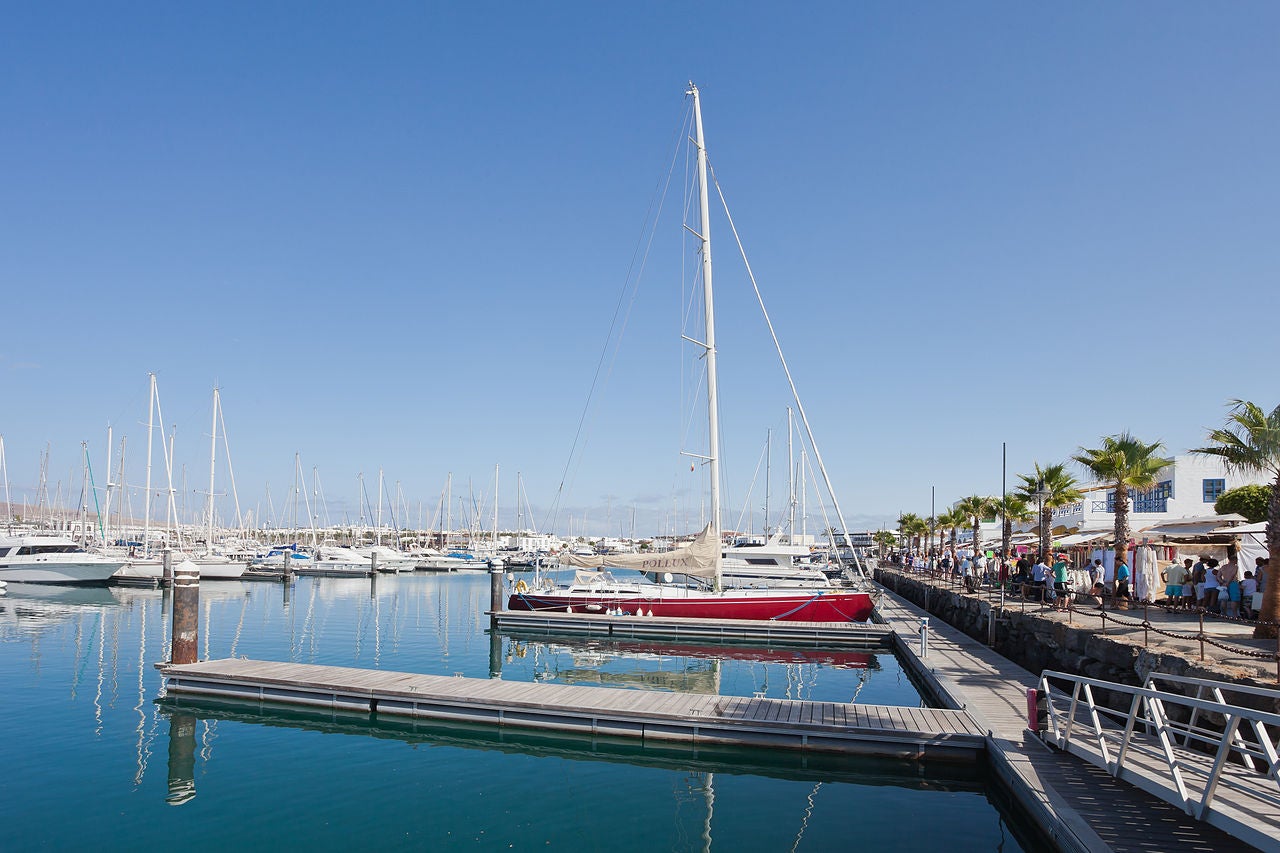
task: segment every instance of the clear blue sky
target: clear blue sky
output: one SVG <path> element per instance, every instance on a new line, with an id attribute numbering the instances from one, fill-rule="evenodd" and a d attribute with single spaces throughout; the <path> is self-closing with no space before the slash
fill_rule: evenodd
<path id="1" fill-rule="evenodd" d="M 280 502 L 299 452 L 306 472 L 318 466 L 333 518 L 354 514 L 357 471 L 371 481 L 381 465 L 413 506 L 433 512 L 448 471 L 488 492 L 495 462 L 503 472 L 503 526 L 514 523 L 514 473 L 521 470 L 536 514 L 551 505 L 654 188 L 665 178 L 689 78 L 702 88 L 711 160 L 728 195 L 851 527 L 874 526 L 904 510 L 927 512 L 931 485 L 941 506 L 967 493 L 999 491 L 1001 441 L 1008 442 L 1011 475 L 1124 429 L 1180 452 L 1200 442 L 1234 396 L 1276 406 L 1280 251 L 1280 7 L 1275 4 L 739 3 L 7 4 L 0 40 L 1 276 L 5 322 L 0 344 L 0 424 L 16 499 L 34 494 L 41 450 L 51 442 L 50 481 L 78 478 L 80 441 L 87 441 L 101 483 L 107 424 L 129 437 L 129 481 L 141 483 L 148 371 L 154 371 L 191 491 L 206 477 L 210 388 L 220 383 L 242 505 L 265 512 L 265 483 Z M 558 527 L 617 533 L 634 506 L 642 535 L 697 513 L 701 481 L 678 451 L 702 449 L 681 424 L 679 284 L 648 272 L 559 510 Z M 729 525 L 764 502 L 763 479 L 746 499 L 768 428 L 775 430 L 772 510 L 785 490 L 785 387 L 723 224 L 716 247 Z"/>

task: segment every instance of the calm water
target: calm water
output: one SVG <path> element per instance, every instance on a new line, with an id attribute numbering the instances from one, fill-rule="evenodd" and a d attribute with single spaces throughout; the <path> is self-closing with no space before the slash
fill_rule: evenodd
<path id="1" fill-rule="evenodd" d="M 178 844 L 182 850 L 383 848 L 694 850 L 844 850 L 854 845 L 897 850 L 1017 850 L 1035 846 L 999 804 L 984 772 L 978 767 L 796 756 L 755 751 L 639 748 L 636 744 L 463 727 L 369 722 L 365 717 L 268 711 L 246 705 L 158 701 L 161 683 L 152 663 L 164 658 L 170 630 L 161 591 L 114 588 L 58 588 L 12 584 L 0 601 L 0 804 L 10 849 L 147 849 Z M 261 582 L 205 582 L 201 589 L 201 657 L 237 656 L 467 676 L 634 688 L 912 705 L 921 697 L 891 654 L 798 652 L 488 636 L 488 579 L 485 575 L 415 576 L 362 579 L 299 579 L 292 588 Z"/>

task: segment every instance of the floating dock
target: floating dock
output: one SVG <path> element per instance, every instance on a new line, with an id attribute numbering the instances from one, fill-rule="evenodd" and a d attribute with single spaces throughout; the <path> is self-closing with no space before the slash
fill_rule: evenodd
<path id="1" fill-rule="evenodd" d="M 826 649 L 847 648 L 890 648 L 894 629 L 886 625 L 859 623 L 841 623 L 627 616 L 613 616 L 604 614 L 500 611 L 491 614 L 499 633 L 517 633 L 523 636 L 583 635 L 621 639 L 653 639 L 797 646 Z"/>
<path id="2" fill-rule="evenodd" d="M 168 695 L 312 707 L 335 711 L 557 731 L 658 742 L 754 747 L 910 759 L 971 760 L 985 748 L 985 733 L 967 714 L 953 710 L 640 691 L 428 675 L 306 664 L 227 659 L 181 665 L 159 664 Z"/>

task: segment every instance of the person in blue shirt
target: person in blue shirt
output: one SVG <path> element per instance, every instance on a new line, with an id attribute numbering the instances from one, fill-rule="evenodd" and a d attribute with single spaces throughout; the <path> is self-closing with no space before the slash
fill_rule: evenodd
<path id="1" fill-rule="evenodd" d="M 1129 584 L 1131 573 L 1126 561 L 1122 557 L 1117 562 L 1115 571 L 1116 585 L 1115 595 L 1117 602 L 1117 607 L 1121 606 L 1120 601 L 1122 598 L 1127 603 L 1123 606 L 1126 606 L 1131 597 L 1129 591 Z"/>

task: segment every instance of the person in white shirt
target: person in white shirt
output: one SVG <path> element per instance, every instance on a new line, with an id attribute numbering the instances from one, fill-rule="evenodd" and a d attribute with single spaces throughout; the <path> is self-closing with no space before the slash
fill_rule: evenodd
<path id="1" fill-rule="evenodd" d="M 1047 599 L 1051 600 L 1053 597 L 1053 593 L 1047 582 L 1051 570 L 1042 556 L 1034 566 L 1032 572 L 1032 577 L 1033 585 L 1039 588 L 1038 593 L 1039 600 L 1043 601 Z"/>
<path id="2" fill-rule="evenodd" d="M 1244 579 L 1241 583 L 1242 593 L 1242 600 L 1241 602 L 1242 614 L 1245 619 L 1254 619 L 1252 607 L 1253 597 L 1257 591 L 1257 582 L 1252 571 L 1246 571 Z"/>

